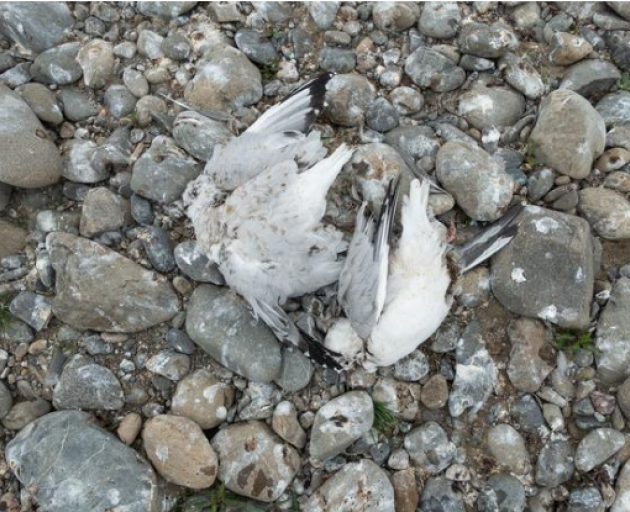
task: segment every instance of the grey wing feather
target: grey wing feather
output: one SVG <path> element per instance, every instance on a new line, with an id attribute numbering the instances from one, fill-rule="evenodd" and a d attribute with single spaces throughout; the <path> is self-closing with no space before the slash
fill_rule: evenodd
<path id="1" fill-rule="evenodd" d="M 517 204 L 509 209 L 502 218 L 491 224 L 478 234 L 461 246 L 454 248 L 457 263 L 460 273 L 464 273 L 480 264 L 504 247 L 516 236 L 520 222 L 520 215 L 524 208 L 523 204 Z"/>
<path id="2" fill-rule="evenodd" d="M 444 189 L 435 183 L 428 174 L 417 165 L 413 158 L 406 149 L 402 147 L 397 145 L 395 148 L 402 158 L 409 169 L 416 178 L 422 181 L 427 181 L 433 189 L 441 193 L 447 193 Z"/>
<path id="3" fill-rule="evenodd" d="M 382 206 L 378 224 L 375 229 L 373 218 L 366 218 L 365 213 L 366 203 L 363 204 L 358 214 L 356 227 L 339 281 L 339 300 L 355 331 L 361 338 L 368 339 L 380 317 L 386 300 L 389 254 L 389 243 L 396 207 L 399 181 L 395 183 L 390 182 L 387 195 Z"/>

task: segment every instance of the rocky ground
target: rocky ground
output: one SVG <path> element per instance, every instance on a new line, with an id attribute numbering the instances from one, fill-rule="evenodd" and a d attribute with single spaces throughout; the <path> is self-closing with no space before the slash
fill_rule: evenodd
<path id="1" fill-rule="evenodd" d="M 0 511 L 95 512 L 225 511 L 574 512 L 630 511 L 630 151 L 630 3 L 574 2 L 294 3 L 258 2 L 218 3 L 177 2 L 17 3 L 0 3 L 0 181 L 0 479 Z M 221 275 L 198 250 L 180 199 L 186 184 L 200 173 L 215 147 L 250 125 L 265 108 L 323 70 L 338 73 L 329 85 L 326 110 L 317 124 L 331 148 L 345 140 L 358 149 L 331 192 L 326 220 L 349 233 L 362 198 L 377 208 L 388 178 L 399 173 L 407 185 L 411 173 L 393 146 L 401 146 L 449 192 L 431 196 L 432 208 L 445 225 L 455 225 L 459 244 L 518 201 L 529 203 L 518 237 L 489 264 L 463 277 L 451 315 L 433 338 L 397 365 L 371 373 L 355 369 L 343 384 L 299 354 L 283 351 L 268 328 L 254 321 L 242 300 L 224 286 Z M 334 286 L 286 305 L 302 328 L 322 340 L 335 315 Z"/>

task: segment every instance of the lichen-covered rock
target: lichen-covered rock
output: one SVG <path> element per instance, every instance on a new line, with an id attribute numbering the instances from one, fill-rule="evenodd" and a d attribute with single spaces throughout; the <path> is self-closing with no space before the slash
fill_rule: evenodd
<path id="1" fill-rule="evenodd" d="M 325 113 L 332 123 L 347 127 L 358 126 L 364 121 L 367 111 L 372 104 L 375 98 L 375 88 L 366 77 L 359 75 L 337 75 L 330 80 L 327 86 Z"/>
<path id="2" fill-rule="evenodd" d="M 109 83 L 114 80 L 114 74 L 115 58 L 111 43 L 98 39 L 94 39 L 83 46 L 79 52 L 76 59 L 83 71 L 85 85 L 94 89 L 100 89 Z"/>
<path id="3" fill-rule="evenodd" d="M 597 374 L 605 382 L 609 384 L 621 383 L 630 373 L 630 278 L 624 277 L 616 282 L 611 292 L 610 298 L 601 315 L 599 320 L 596 338 L 597 351 Z"/>
<path id="4" fill-rule="evenodd" d="M 546 209 L 530 206 L 524 211 L 518 234 L 509 244 L 492 259 L 491 280 L 493 293 L 503 306 L 515 313 L 547 321 L 566 328 L 585 328 L 589 322 L 594 279 L 593 244 L 589 226 L 587 222 L 577 217 Z"/>
<path id="5" fill-rule="evenodd" d="M 472 90 L 461 95 L 459 99 L 458 113 L 476 128 L 481 130 L 485 128 L 510 126 L 515 124 L 523 113 L 525 106 L 523 97 L 509 88 L 493 88 L 477 87 Z"/>
<path id="6" fill-rule="evenodd" d="M 449 58 L 436 50 L 426 47 L 420 47 L 411 54 L 405 61 L 405 72 L 415 84 L 424 89 L 431 89 L 437 92 L 445 92 L 452 91 L 460 87 L 464 83 L 466 76 L 465 71 Z"/>
<path id="7" fill-rule="evenodd" d="M 235 493 L 265 502 L 275 501 L 283 494 L 292 481 L 299 467 L 300 461 L 298 453 L 294 448 L 286 444 L 263 423 L 258 421 L 233 424 L 218 432 L 211 442 L 219 457 L 220 462 L 219 477 L 226 487 Z"/>
<path id="8" fill-rule="evenodd" d="M 157 275 L 115 252 L 97 243 L 67 233 L 51 233 L 45 242 L 56 274 L 56 293 L 52 307 L 56 317 L 78 329 L 115 332 L 137 332 L 166 321 L 175 316 L 179 309 L 179 302 L 175 293 L 168 283 L 158 279 Z"/>

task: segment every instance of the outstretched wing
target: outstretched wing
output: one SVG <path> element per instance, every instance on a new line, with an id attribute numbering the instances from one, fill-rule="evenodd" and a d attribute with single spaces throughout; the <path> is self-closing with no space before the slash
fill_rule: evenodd
<path id="1" fill-rule="evenodd" d="M 339 281 L 339 300 L 355 331 L 361 338 L 368 339 L 382 312 L 387 294 L 387 286 L 389 251 L 389 242 L 396 209 L 399 182 L 392 180 L 389 185 L 376 228 L 373 218 L 367 218 L 365 213 L 366 203 L 363 204 L 358 214 L 356 227 Z"/>

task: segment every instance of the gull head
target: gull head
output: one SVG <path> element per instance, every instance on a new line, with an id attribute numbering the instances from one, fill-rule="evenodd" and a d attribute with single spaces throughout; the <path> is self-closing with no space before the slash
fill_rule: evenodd
<path id="1" fill-rule="evenodd" d="M 196 216 L 210 208 L 215 208 L 223 204 L 227 195 L 214 184 L 208 175 L 202 174 L 196 179 L 190 182 L 186 188 L 183 195 L 183 204 L 187 211 L 190 218 L 194 221 Z"/>

